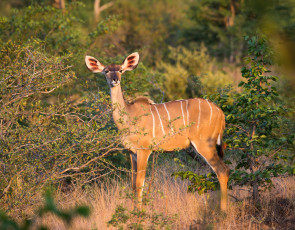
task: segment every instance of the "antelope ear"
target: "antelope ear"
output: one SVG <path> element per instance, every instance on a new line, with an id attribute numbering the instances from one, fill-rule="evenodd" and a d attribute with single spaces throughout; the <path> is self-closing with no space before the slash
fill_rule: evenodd
<path id="1" fill-rule="evenodd" d="M 102 72 L 105 66 L 101 64 L 98 60 L 93 57 L 90 56 L 86 56 L 85 58 L 85 62 L 88 69 L 94 73 L 97 73 Z"/>
<path id="2" fill-rule="evenodd" d="M 130 54 L 124 61 L 122 65 L 122 70 L 125 71 L 130 71 L 136 68 L 138 64 L 139 60 L 139 55 L 136 51 L 135 53 Z"/>

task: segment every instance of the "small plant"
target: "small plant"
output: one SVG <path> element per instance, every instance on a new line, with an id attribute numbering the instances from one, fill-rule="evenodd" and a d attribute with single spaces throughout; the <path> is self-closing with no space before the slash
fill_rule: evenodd
<path id="1" fill-rule="evenodd" d="M 283 116 L 288 110 L 282 106 L 274 103 L 278 95 L 273 83 L 279 78 L 268 74 L 267 66 L 271 65 L 271 51 L 265 38 L 254 36 L 250 38 L 246 35 L 245 39 L 249 47 L 248 51 L 249 56 L 245 58 L 247 66 L 242 68 L 241 72 L 243 79 L 239 84 L 239 88 L 236 93 L 230 94 L 231 88 L 226 89 L 223 93 L 210 96 L 210 99 L 220 105 L 226 115 L 227 124 L 226 131 L 227 136 L 226 142 L 230 150 L 233 150 L 233 156 L 237 161 L 234 170 L 231 170 L 229 184 L 231 188 L 234 185 L 245 186 L 249 186 L 252 191 L 252 196 L 254 201 L 259 205 L 259 192 L 262 188 L 266 189 L 272 186 L 272 177 L 276 177 L 287 173 L 291 174 L 295 174 L 294 154 L 291 154 L 290 148 L 294 145 L 294 133 L 289 133 L 285 134 L 279 133 L 280 123 L 284 119 Z M 216 180 L 211 174 L 205 175 L 199 175 L 192 172 L 177 172 L 172 175 L 190 180 L 189 191 L 198 191 L 200 194 L 216 188 L 215 184 Z M 229 160 L 225 162 L 231 163 Z"/>
<path id="2" fill-rule="evenodd" d="M 209 173 L 206 175 L 199 175 L 191 171 L 182 171 L 178 172 L 174 172 L 172 175 L 173 176 L 176 178 L 180 177 L 182 179 L 187 179 L 191 182 L 190 183 L 188 186 L 188 191 L 191 192 L 198 192 L 200 195 L 205 193 L 209 191 L 215 191 L 219 183 L 218 184 L 218 180 L 215 174 Z"/>
<path id="3" fill-rule="evenodd" d="M 143 199 L 146 206 L 143 210 L 136 209 L 129 209 L 121 204 L 117 206 L 115 212 L 112 216 L 111 220 L 107 222 L 108 226 L 112 226 L 118 229 L 135 229 L 139 230 L 150 229 L 170 229 L 176 217 L 175 215 L 171 216 L 161 213 L 155 211 L 153 204 L 153 198 L 151 193 L 149 197 L 145 196 L 145 198 Z M 121 198 L 125 200 L 134 199 L 131 192 L 125 191 L 125 196 Z M 163 198 L 163 193 L 159 192 L 161 198 Z"/>
<path id="4" fill-rule="evenodd" d="M 33 219 L 25 219 L 22 224 L 20 224 L 13 220 L 5 214 L 5 213 L 1 211 L 0 214 L 0 229 L 5 230 L 26 230 L 34 228 L 35 229 L 43 230 L 48 229 L 47 227 L 42 225 L 40 226 L 36 225 L 34 219 L 41 217 L 48 213 L 50 213 L 54 214 L 66 223 L 67 226 L 69 227 L 74 219 L 75 218 L 79 216 L 86 217 L 88 217 L 90 213 L 90 209 L 86 206 L 79 206 L 75 208 L 68 211 L 65 211 L 58 208 L 55 203 L 53 199 L 52 195 L 48 190 L 44 196 L 45 199 L 44 206 L 40 208 L 38 212 L 37 211 L 37 216 Z"/>
<path id="5" fill-rule="evenodd" d="M 273 185 L 271 178 L 287 173 L 294 174 L 294 154 L 290 154 L 289 150 L 294 140 L 294 133 L 289 133 L 285 134 L 279 132 L 280 124 L 284 118 L 284 114 L 289 111 L 281 105 L 277 104 L 276 101 L 278 94 L 273 83 L 279 79 L 269 74 L 271 72 L 266 68 L 272 64 L 272 52 L 268 45 L 265 37 L 260 37 L 256 36 L 250 37 L 246 36 L 245 40 L 248 44 L 248 55 L 245 59 L 247 65 L 241 69 L 243 79 L 239 84 L 239 91 L 231 96 L 227 95 L 213 96 L 214 99 L 219 101 L 226 115 L 227 125 L 227 133 L 228 137 L 226 140 L 228 147 L 233 150 L 238 159 L 235 167 L 230 176 L 230 185 L 251 186 L 253 201 L 259 201 L 259 192 L 261 188 L 269 188 Z"/>

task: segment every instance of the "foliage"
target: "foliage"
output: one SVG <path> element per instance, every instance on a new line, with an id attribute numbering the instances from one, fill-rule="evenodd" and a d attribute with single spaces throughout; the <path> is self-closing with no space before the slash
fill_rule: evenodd
<path id="1" fill-rule="evenodd" d="M 68 227 L 69 227 L 75 218 L 79 216 L 85 217 L 89 217 L 90 212 L 89 208 L 86 206 L 79 206 L 75 208 L 68 211 L 65 211 L 58 208 L 55 203 L 53 199 L 52 195 L 48 190 L 44 196 L 45 200 L 44 202 L 44 206 L 39 209 L 37 213 L 37 215 L 34 219 L 41 218 L 46 214 L 49 213 L 54 214 L 64 221 Z M 35 228 L 33 229 L 38 229 L 42 230 L 49 229 L 45 226 L 36 226 L 36 225 L 33 219 L 26 219 L 25 219 L 23 224 L 19 224 L 19 223 L 13 220 L 4 213 L 0 211 L 0 229 L 5 230 L 7 229 L 12 230 L 12 229 L 17 230 L 25 230 L 32 229 L 33 226 Z"/>
<path id="2" fill-rule="evenodd" d="M 113 155 L 111 161 L 107 158 L 111 153 L 121 150 L 120 143 L 120 134 L 115 130 L 110 121 L 112 108 L 109 103 L 109 97 L 102 93 L 89 96 L 81 99 L 79 104 L 73 104 L 68 100 L 56 101 L 44 100 L 43 95 L 47 95 L 68 82 L 76 76 L 64 62 L 69 56 L 51 56 L 46 54 L 42 48 L 33 48 L 36 44 L 24 46 L 9 42 L 1 47 L 1 63 L 0 90 L 5 93 L 0 97 L 0 114 L 1 134 L 0 138 L 1 172 L 0 177 L 1 205 L 6 212 L 12 210 L 16 206 L 21 207 L 29 202 L 32 206 L 34 202 L 31 197 L 43 187 L 62 180 L 66 183 L 80 182 L 80 186 L 115 171 L 118 166 L 123 166 L 125 161 Z M 115 162 L 120 159 L 119 164 Z"/>
<path id="3" fill-rule="evenodd" d="M 92 56 L 108 56 L 102 48 L 102 46 L 110 46 L 111 44 L 104 40 L 105 36 L 115 31 L 120 24 L 120 19 L 116 16 L 111 16 L 103 20 L 96 25 L 92 26 L 85 26 L 87 22 L 83 15 L 77 13 L 85 10 L 85 5 L 80 2 L 76 1 L 66 5 L 67 7 L 64 13 L 60 10 L 49 5 L 41 4 L 31 5 L 20 10 L 16 9 L 12 11 L 10 16 L 1 18 L 0 23 L 0 41 L 6 42 L 10 40 L 25 45 L 34 41 L 41 42 L 44 47 L 43 51 L 52 55 L 71 55 L 71 58 L 65 59 L 66 64 L 71 65 L 73 70 L 78 77 L 69 84 L 63 87 L 63 90 L 57 91 L 68 95 L 79 94 L 83 94 L 83 89 L 80 88 L 81 84 L 86 82 L 89 75 L 85 67 L 84 60 L 85 53 L 89 55 L 95 50 L 97 54 Z M 95 85 L 89 84 L 87 90 L 96 90 Z M 100 58 L 103 62 L 106 58 Z"/>
<path id="4" fill-rule="evenodd" d="M 78 24 L 82 24 L 81 20 L 72 14 L 68 13 L 66 15 L 62 14 L 59 10 L 50 6 L 35 5 L 37 6 L 29 6 L 21 10 L 14 9 L 11 17 L 2 18 L 0 29 L 2 41 L 14 40 L 22 43 L 32 38 L 36 40 L 43 41 L 46 45 L 46 50 L 55 54 L 61 54 L 69 50 L 74 51 L 78 51 L 80 43 L 80 38 L 81 34 L 73 28 Z M 71 5 L 70 4 L 68 12 L 78 7 L 83 7 L 79 2 Z"/>
<path id="5" fill-rule="evenodd" d="M 192 22 L 185 28 L 184 34 L 189 42 L 199 44 L 203 41 L 209 49 L 210 53 L 223 59 L 227 59 L 230 63 L 237 62 L 241 62 L 241 57 L 247 54 L 247 48 L 244 44 L 242 37 L 257 30 L 269 36 L 270 42 L 277 52 L 277 58 L 287 66 L 294 62 L 294 21 L 295 17 L 294 10 L 294 1 L 290 0 L 281 1 L 275 0 L 271 1 L 257 0 L 250 0 L 246 1 L 240 0 L 202 0 L 192 2 L 188 12 L 188 16 Z"/>
<path id="6" fill-rule="evenodd" d="M 215 93 L 218 88 L 223 86 L 232 82 L 230 76 L 221 71 L 216 68 L 216 60 L 211 58 L 208 53 L 207 49 L 203 44 L 197 49 L 191 50 L 184 47 L 179 47 L 175 48 L 171 47 L 169 49 L 169 62 L 162 62 L 157 66 L 164 72 L 165 80 L 165 88 L 166 96 L 169 100 L 182 98 L 193 97 L 199 96 L 205 92 L 208 93 Z"/>
<path id="7" fill-rule="evenodd" d="M 191 41 L 198 42 L 205 42 L 206 45 L 210 47 L 210 52 L 214 53 L 215 55 L 226 59 L 230 62 L 239 61 L 244 51 L 243 43 L 241 37 L 241 35 L 249 33 L 253 28 L 253 20 L 248 20 L 247 16 L 244 11 L 246 3 L 240 0 L 235 1 L 229 0 L 201 0 L 193 3 L 188 12 L 189 16 L 194 23 L 193 26 L 196 29 L 187 28 L 186 34 Z M 247 26 L 243 25 L 247 24 Z"/>
<path id="8" fill-rule="evenodd" d="M 142 229 L 140 230 L 148 229 L 171 229 L 174 220 L 178 217 L 174 216 L 168 216 L 163 213 L 158 213 L 153 210 L 153 198 L 151 193 L 147 199 L 147 195 L 144 200 L 146 204 L 145 208 L 141 210 L 138 209 L 130 210 L 122 205 L 118 205 L 115 210 L 115 212 L 112 216 L 111 220 L 108 222 L 108 226 L 112 226 L 118 229 Z M 126 191 L 125 197 L 121 198 L 128 199 L 135 199 L 130 192 Z M 158 193 L 162 194 L 161 192 Z M 163 197 L 163 195 L 160 196 Z"/>
<path id="9" fill-rule="evenodd" d="M 121 0 L 117 2 L 116 7 L 110 8 L 110 13 L 120 15 L 122 19 L 122 26 L 116 31 L 115 35 L 108 38 L 111 39 L 115 53 L 119 51 L 121 56 L 138 49 L 144 58 L 146 63 L 153 66 L 164 58 L 166 53 L 168 50 L 168 45 L 173 45 L 178 42 L 182 34 L 182 23 L 186 21 L 185 11 L 189 6 L 188 2 L 181 2 L 177 0 L 169 0 L 157 1 L 153 0 L 149 1 L 134 0 L 131 5 L 129 0 Z"/>
<path id="10" fill-rule="evenodd" d="M 180 172 L 175 172 L 171 175 L 175 177 L 175 179 L 179 177 L 183 180 L 186 179 L 188 179 L 190 183 L 188 187 L 188 191 L 191 192 L 198 192 L 200 195 L 209 191 L 213 191 L 216 190 L 216 189 L 218 182 L 217 178 L 215 174 L 210 173 L 206 175 L 199 175 L 191 171 L 178 171 Z"/>
<path id="11" fill-rule="evenodd" d="M 234 170 L 231 171 L 229 184 L 242 186 L 246 185 L 251 187 L 254 201 L 259 201 L 259 190 L 262 188 L 269 188 L 272 184 L 271 178 L 286 174 L 295 174 L 295 157 L 291 149 L 294 144 L 294 134 L 283 135 L 283 133 L 277 133 L 283 118 L 284 113 L 288 110 L 281 105 L 276 104 L 275 100 L 278 95 L 276 89 L 272 84 L 278 78 L 267 73 L 271 72 L 265 66 L 271 64 L 271 51 L 264 37 L 260 37 L 254 36 L 250 38 L 246 35 L 245 39 L 248 43 L 249 49 L 249 56 L 245 58 L 247 66 L 242 68 L 243 81 L 239 83 L 240 90 L 231 95 L 226 91 L 220 94 L 211 95 L 209 98 L 217 102 L 226 114 L 227 125 L 226 134 L 227 134 L 226 143 L 231 150 L 235 150 L 235 155 L 237 159 Z M 203 192 L 215 188 L 216 178 L 212 178 L 204 175 L 198 175 L 189 171 L 173 173 L 174 175 L 190 181 L 189 190 L 194 191 Z"/>
<path id="12" fill-rule="evenodd" d="M 282 105 L 275 103 L 278 94 L 273 84 L 278 78 L 269 74 L 266 66 L 271 64 L 271 51 L 265 38 L 254 36 L 250 38 L 246 35 L 245 39 L 249 47 L 249 56 L 245 58 L 247 66 L 242 68 L 243 81 L 240 82 L 241 92 L 233 95 L 233 103 L 229 103 L 229 95 L 220 94 L 217 98 L 222 108 L 225 112 L 228 125 L 226 132 L 228 136 L 226 142 L 231 149 L 235 149 L 238 157 L 238 161 L 234 169 L 231 173 L 230 180 L 230 185 L 250 185 L 252 188 L 254 201 L 259 199 L 259 188 L 267 188 L 271 186 L 272 182 L 271 178 L 288 173 L 294 174 L 294 156 L 289 150 L 294 142 L 294 134 L 290 134 L 278 133 L 284 114 L 289 111 Z"/>
<path id="13" fill-rule="evenodd" d="M 263 49 L 254 46 L 249 60 L 255 67 L 243 69 L 244 81 L 233 95 L 234 87 L 231 91 L 224 89 L 225 84 L 232 83 L 234 77 L 227 68 L 235 69 L 246 50 L 242 35 L 251 33 L 257 29 L 267 34 L 271 47 L 275 49 L 276 62 L 294 69 L 294 44 L 295 6 L 293 0 L 267 2 L 262 0 L 237 1 L 221 0 L 180 1 L 176 0 L 146 1 L 134 0 L 131 5 L 129 0 L 115 0 L 113 6 L 102 12 L 98 24 L 93 19 L 93 0 L 86 0 L 82 2 L 66 0 L 66 7 L 63 11 L 52 6 L 52 0 L 2 0 L 0 4 L 0 36 L 1 52 L 0 75 L 0 204 L 4 210 L 19 216 L 24 205 L 34 205 L 34 195 L 42 188 L 58 182 L 65 184 L 75 183 L 83 185 L 120 170 L 125 171 L 129 160 L 121 150 L 120 135 L 111 121 L 111 107 L 109 103 L 108 88 L 104 78 L 86 71 L 84 60 L 85 55 L 92 55 L 104 64 L 121 63 L 125 55 L 136 51 L 140 53 L 141 61 L 136 70 L 126 73 L 122 79 L 122 86 L 127 99 L 142 95 L 149 96 L 157 102 L 176 99 L 200 96 L 219 92 L 210 98 L 220 104 L 227 115 L 229 131 L 227 141 L 232 153 L 229 157 L 238 161 L 230 183 L 240 185 L 257 183 L 262 186 L 269 185 L 269 178 L 293 169 L 285 166 L 293 164 L 294 157 L 289 147 L 294 127 L 294 116 L 291 111 L 279 105 L 289 101 L 289 109 L 294 103 L 294 72 L 283 74 L 292 76 L 283 81 L 282 67 L 277 67 L 281 79 L 277 85 L 280 101 L 275 96 L 274 84 L 267 86 L 265 81 L 272 82 L 275 78 L 266 79 L 267 73 L 261 66 L 266 64 L 266 59 L 260 60 L 259 53 L 265 55 Z M 213 184 L 205 182 L 206 175 L 200 175 L 193 183 L 213 189 Z M 253 124 L 245 118 L 257 123 L 255 130 L 256 135 L 252 136 Z M 255 78 L 249 77 L 256 73 L 259 77 Z M 261 80 L 261 88 L 255 85 Z M 194 174 L 182 173 L 189 177 Z M 251 166 L 255 171 L 250 172 Z M 259 105 L 257 110 L 255 103 Z"/>

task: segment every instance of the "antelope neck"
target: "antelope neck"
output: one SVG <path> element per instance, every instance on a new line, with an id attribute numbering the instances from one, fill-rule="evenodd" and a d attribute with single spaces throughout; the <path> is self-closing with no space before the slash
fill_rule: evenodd
<path id="1" fill-rule="evenodd" d="M 116 124 L 119 129 L 124 128 L 127 124 L 128 126 L 128 117 L 126 113 L 127 112 L 126 107 L 126 103 L 124 100 L 122 92 L 121 87 L 119 84 L 118 86 L 112 87 L 110 89 L 111 98 L 113 109 L 113 118 Z"/>

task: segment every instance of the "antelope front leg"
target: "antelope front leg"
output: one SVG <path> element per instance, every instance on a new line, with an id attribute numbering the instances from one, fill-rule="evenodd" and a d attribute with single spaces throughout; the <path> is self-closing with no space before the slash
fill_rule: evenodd
<path id="1" fill-rule="evenodd" d="M 137 151 L 137 165 L 136 182 L 136 186 L 138 201 L 138 208 L 141 209 L 142 207 L 142 197 L 143 189 L 146 173 L 147 164 L 149 156 L 151 152 L 152 151 L 143 150 L 139 150 L 141 151 Z"/>
<path id="2" fill-rule="evenodd" d="M 136 180 L 137 164 L 137 155 L 134 153 L 130 153 L 131 165 L 131 181 L 133 193 L 136 194 Z M 134 209 L 134 200 L 132 197 L 132 209 Z"/>

